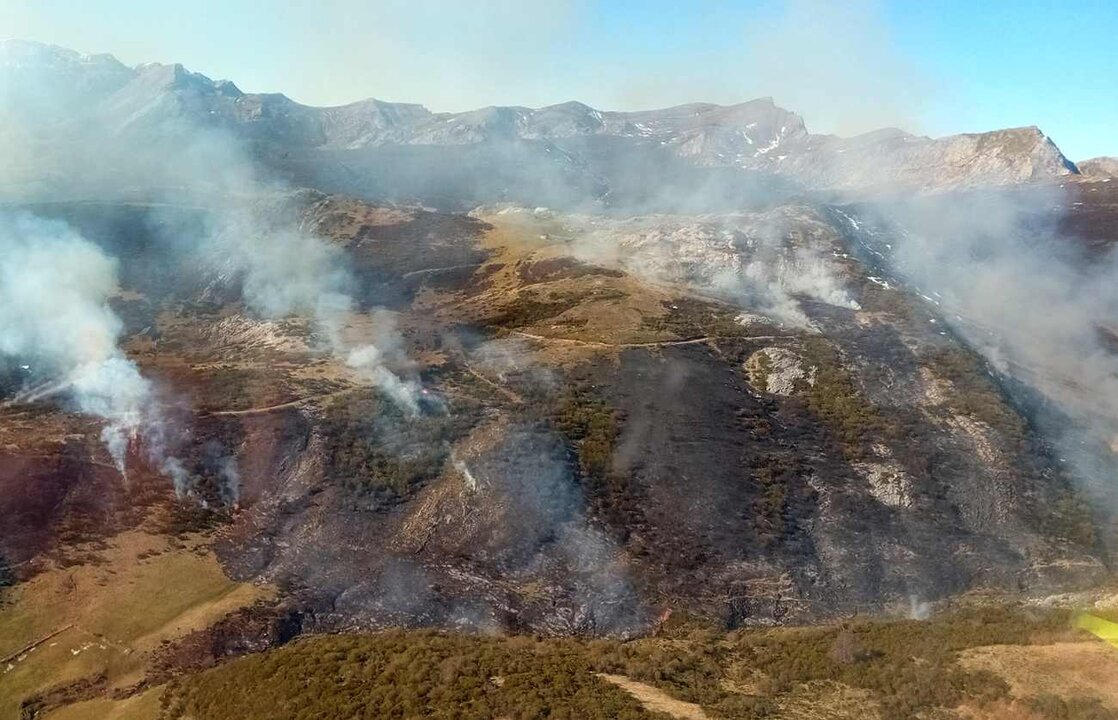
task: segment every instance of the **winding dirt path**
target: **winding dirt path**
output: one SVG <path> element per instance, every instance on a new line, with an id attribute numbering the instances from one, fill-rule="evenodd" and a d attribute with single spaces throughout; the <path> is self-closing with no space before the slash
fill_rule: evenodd
<path id="1" fill-rule="evenodd" d="M 571 344 L 583 346 L 609 348 L 640 348 L 682 346 L 706 343 L 721 339 L 735 339 L 765 341 L 772 340 L 789 339 L 793 337 L 788 335 L 736 336 L 731 336 L 724 338 L 717 336 L 705 336 L 681 340 L 626 343 L 611 343 L 596 341 L 583 340 L 572 338 L 552 337 L 535 334 L 517 330 L 510 330 L 512 334 L 526 338 L 546 342 Z"/>
<path id="2" fill-rule="evenodd" d="M 657 688 L 620 675 L 598 674 L 598 676 L 624 690 L 632 696 L 651 712 L 665 713 L 681 720 L 712 720 L 699 705 L 678 700 Z"/>
<path id="3" fill-rule="evenodd" d="M 661 341 L 634 343 L 610 343 L 569 338 L 553 337 L 539 335 L 512 329 L 511 333 L 518 336 L 539 341 L 557 343 L 561 343 L 592 347 L 613 348 L 628 348 L 661 347 L 699 344 L 708 342 L 716 338 L 709 336 L 673 341 Z"/>

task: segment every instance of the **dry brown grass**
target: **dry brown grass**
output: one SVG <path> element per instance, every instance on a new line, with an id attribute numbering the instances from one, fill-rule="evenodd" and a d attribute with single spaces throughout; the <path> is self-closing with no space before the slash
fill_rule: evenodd
<path id="1" fill-rule="evenodd" d="M 675 699 L 662 690 L 647 684 L 632 680 L 622 675 L 598 674 L 598 676 L 626 691 L 636 699 L 649 711 L 663 713 L 680 720 L 710 720 L 710 718 L 699 705 Z"/>
<path id="2" fill-rule="evenodd" d="M 877 720 L 880 716 L 880 708 L 870 692 L 838 683 L 825 681 L 805 684 L 799 687 L 793 692 L 779 701 L 779 709 L 773 720 Z"/>
<path id="3" fill-rule="evenodd" d="M 1091 640 L 1080 642 L 1060 642 L 1048 645 L 1018 646 L 998 645 L 974 648 L 961 654 L 960 663 L 969 669 L 990 671 L 1005 679 L 1015 697 L 1053 695 L 1067 699 L 1078 697 L 1095 697 L 1111 708 L 1118 709 L 1118 650 L 1100 641 Z"/>
<path id="4" fill-rule="evenodd" d="M 664 304 L 680 293 L 677 289 L 657 286 L 611 270 L 575 276 L 562 275 L 537 282 L 526 282 L 522 270 L 529 265 L 571 256 L 569 237 L 551 221 L 516 215 L 484 217 L 493 227 L 482 237 L 482 246 L 493 254 L 489 267 L 498 269 L 486 273 L 484 290 L 461 304 L 456 302 L 444 308 L 467 318 L 498 317 L 529 301 L 568 307 L 546 318 L 529 317 L 521 329 L 547 337 L 611 343 L 652 342 L 677 339 L 668 332 L 651 330 L 646 321 L 664 315 Z"/>
<path id="5" fill-rule="evenodd" d="M 158 720 L 160 713 L 160 698 L 164 687 L 159 686 L 137 695 L 121 700 L 98 699 L 81 702 L 58 709 L 45 715 L 43 720 Z"/>

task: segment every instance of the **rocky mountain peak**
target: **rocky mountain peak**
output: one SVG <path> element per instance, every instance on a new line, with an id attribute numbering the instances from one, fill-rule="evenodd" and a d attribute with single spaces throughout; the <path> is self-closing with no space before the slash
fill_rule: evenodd
<path id="1" fill-rule="evenodd" d="M 211 91 L 216 90 L 217 84 L 207 76 L 187 70 L 183 65 L 178 63 L 170 64 L 151 63 L 141 65 L 136 68 L 138 80 L 142 83 L 168 90 L 179 91 L 183 90 L 202 91 Z"/>
<path id="2" fill-rule="evenodd" d="M 65 68 L 111 69 L 127 72 L 128 68 L 110 54 L 100 54 L 86 55 L 73 50 L 54 45 L 18 39 L 1 39 L 0 44 L 0 66 L 9 70 L 15 68 L 34 69 L 38 68 L 59 70 Z"/>
<path id="3" fill-rule="evenodd" d="M 108 54 L 86 55 L 61 47 L 23 40 L 0 40 L 0 101 L 6 111 L 15 115 L 34 119 L 41 124 L 50 123 L 69 117 L 121 88 L 133 79 L 135 72 Z"/>

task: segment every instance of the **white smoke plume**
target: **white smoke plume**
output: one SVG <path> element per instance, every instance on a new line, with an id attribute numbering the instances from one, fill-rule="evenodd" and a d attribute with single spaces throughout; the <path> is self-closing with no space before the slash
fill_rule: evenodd
<path id="1" fill-rule="evenodd" d="M 27 360 L 48 381 L 16 397 L 14 402 L 27 402 L 61 394 L 71 400 L 79 411 L 105 419 L 102 438 L 118 470 L 125 475 L 129 447 L 143 436 L 151 459 L 174 481 L 177 493 L 185 492 L 189 478 L 178 459 L 165 455 L 162 438 L 163 423 L 151 384 L 118 346 L 123 324 L 107 303 L 117 288 L 116 262 L 65 224 L 22 214 L 0 217 L 0 354 Z"/>
<path id="2" fill-rule="evenodd" d="M 575 255 L 587 261 L 620 267 L 629 272 L 656 282 L 683 283 L 739 303 L 742 307 L 793 327 L 809 328 L 813 326 L 799 303 L 802 298 L 850 309 L 858 309 L 858 304 L 848 294 L 833 260 L 823 251 L 832 233 L 812 214 L 801 214 L 798 208 L 782 208 L 761 213 L 707 216 L 654 215 L 618 221 L 603 219 L 588 220 L 589 230 L 574 246 Z"/>
<path id="3" fill-rule="evenodd" d="M 397 350 L 376 344 L 376 353 L 343 332 L 356 310 L 345 253 L 305 228 L 292 209 L 299 201 L 282 180 L 268 175 L 254 158 L 254 148 L 216 118 L 189 112 L 201 87 L 223 94 L 225 88 L 175 66 L 149 66 L 133 70 L 107 58 L 88 59 L 61 49 L 16 44 L 8 50 L 15 55 L 0 58 L 0 96 L 9 101 L 0 108 L 0 156 L 26 159 L 28 146 L 34 146 L 33 161 L 0 165 L 0 194 L 17 199 L 127 199 L 202 210 L 206 217 L 203 234 L 168 215 L 152 224 L 181 255 L 173 259 L 198 266 L 222 283 L 239 284 L 249 309 L 270 320 L 296 314 L 310 316 L 340 362 L 349 362 L 362 378 L 377 385 L 410 412 L 418 410 L 418 385 L 394 372 Z M 94 73 L 93 87 L 116 88 L 125 79 L 132 80 L 95 111 L 86 111 L 84 85 L 58 81 L 56 63 Z"/>
<path id="4" fill-rule="evenodd" d="M 222 481 L 221 489 L 223 499 L 228 506 L 236 506 L 240 500 L 241 478 L 238 466 L 234 458 L 228 456 L 221 459 L 218 468 L 218 473 Z"/>
<path id="5" fill-rule="evenodd" d="M 291 198 L 265 185 L 263 190 L 274 194 L 270 199 L 244 199 L 212 208 L 207 233 L 199 242 L 188 242 L 188 252 L 225 283 L 239 282 L 247 307 L 270 320 L 298 314 L 313 318 L 316 331 L 321 334 L 331 353 L 364 381 L 375 385 L 409 415 L 419 414 L 421 389 L 416 379 L 403 377 L 391 368 L 411 370 L 392 313 L 377 309 L 370 313 L 371 334 L 357 342 L 345 328 L 359 311 L 351 292 L 354 283 L 343 251 L 296 224 L 279 204 Z"/>
<path id="6" fill-rule="evenodd" d="M 1088 256 L 1077 239 L 1061 234 L 1053 220 L 1069 202 L 1059 187 L 1036 187 L 1026 191 L 989 192 L 931 197 L 879 206 L 864 216 L 884 215 L 886 230 L 858 227 L 858 220 L 849 218 L 859 240 L 871 246 L 885 265 L 884 270 L 935 305 L 949 326 L 980 352 L 999 373 L 1035 391 L 1049 408 L 1057 409 L 1062 419 L 1040 428 L 1057 444 L 1062 459 L 1084 485 L 1118 499 L 1113 482 L 1118 434 L 1118 352 L 1113 341 L 1118 311 L 1118 254 Z"/>
<path id="7" fill-rule="evenodd" d="M 1115 257 L 1088 260 L 1075 250 L 1075 241 L 1037 226 L 1035 207 L 1059 203 L 1055 195 L 990 195 L 930 200 L 901 210 L 903 232 L 896 237 L 895 267 L 926 293 L 932 293 L 950 321 L 974 343 L 1001 372 L 1018 377 L 1082 418 L 1118 424 L 1118 355 L 1104 345 L 1102 331 L 1112 327 L 1118 314 L 1118 264 Z"/>

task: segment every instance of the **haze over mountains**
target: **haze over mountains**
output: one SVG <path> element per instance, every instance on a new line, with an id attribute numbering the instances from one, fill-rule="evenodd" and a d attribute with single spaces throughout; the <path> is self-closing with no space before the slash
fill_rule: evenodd
<path id="1" fill-rule="evenodd" d="M 390 199 L 413 199 L 447 207 L 506 200 L 561 206 L 638 206 L 652 195 L 712 209 L 779 193 L 820 191 L 850 195 L 870 192 L 935 191 L 1053 179 L 1079 171 L 1038 128 L 1030 127 L 929 139 L 889 128 L 851 138 L 810 134 L 802 118 L 765 98 L 731 106 L 696 104 L 641 112 L 608 112 L 571 102 L 544 108 L 490 107 L 462 113 L 432 113 L 420 105 L 365 100 L 340 107 L 318 108 L 301 105 L 280 94 L 248 94 L 229 81 L 216 82 L 177 65 L 148 64 L 129 69 L 109 55 L 85 56 L 64 49 L 20 41 L 5 41 L 0 47 L 4 108 L 36 117 L 32 134 L 21 141 L 35 144 L 39 164 L 54 151 L 64 155 L 94 127 L 142 149 L 146 133 L 173 134 L 173 122 L 226 131 L 254 145 L 257 156 L 293 183 Z M 74 182 L 55 179 L 42 167 L 39 182 Z"/>

